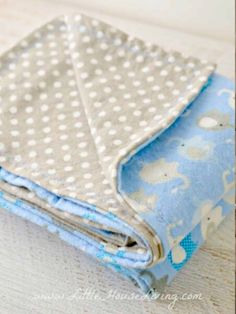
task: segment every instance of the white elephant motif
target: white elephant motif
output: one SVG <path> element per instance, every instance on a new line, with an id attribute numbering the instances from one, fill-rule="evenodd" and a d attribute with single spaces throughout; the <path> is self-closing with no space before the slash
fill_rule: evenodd
<path id="1" fill-rule="evenodd" d="M 193 217 L 192 222 L 192 226 L 194 227 L 210 212 L 214 206 L 213 202 L 210 200 L 206 200 L 201 204 L 200 208 L 196 209 L 196 210 Z"/>
<path id="2" fill-rule="evenodd" d="M 233 110 L 235 107 L 235 92 L 231 90 L 227 89 L 223 89 L 219 91 L 218 94 L 219 95 L 221 95 L 225 93 L 229 94 L 229 105 Z"/>
<path id="3" fill-rule="evenodd" d="M 163 158 L 160 159 L 154 162 L 147 164 L 144 165 L 140 172 L 140 176 L 144 181 L 149 183 L 152 184 L 157 184 L 169 182 L 178 178 L 182 180 L 183 182 L 181 186 L 178 188 L 182 189 L 186 189 L 189 187 L 190 183 L 188 178 L 184 175 L 178 172 L 178 165 L 180 165 L 176 162 L 168 162 Z"/>
<path id="4" fill-rule="evenodd" d="M 184 157 L 190 160 L 197 160 L 195 161 L 203 160 L 207 159 L 212 155 L 214 147 L 213 143 L 206 141 L 199 136 L 196 136 L 189 139 L 176 138 L 176 137 L 169 140 L 169 142 L 173 142 L 174 141 L 178 142 L 178 153 Z"/>
<path id="5" fill-rule="evenodd" d="M 199 222 L 202 236 L 204 240 L 208 238 L 209 234 L 216 228 L 223 218 L 222 213 L 222 207 L 220 206 L 214 207 L 214 205 L 212 201 L 211 200 L 207 200 L 202 204 L 200 208 L 197 209 L 194 216 L 193 215 L 192 226 L 195 227 Z"/>
<path id="6" fill-rule="evenodd" d="M 217 227 L 223 219 L 222 211 L 222 207 L 220 206 L 218 206 L 214 208 L 204 217 L 203 218 L 201 222 L 201 231 L 203 239 L 206 240 L 209 236 Z"/>
<path id="7" fill-rule="evenodd" d="M 224 188 L 225 193 L 226 193 L 232 189 L 233 189 L 235 185 L 235 181 L 234 180 L 230 182 L 228 182 L 227 178 L 230 174 L 230 171 L 229 170 L 225 170 L 223 173 L 223 176 L 222 176 Z"/>
<path id="8" fill-rule="evenodd" d="M 127 200 L 131 206 L 134 205 L 132 206 L 136 208 L 141 212 L 146 212 L 147 210 L 151 210 L 154 208 L 158 198 L 156 194 L 147 195 L 143 189 L 138 190 L 128 195 Z"/>
<path id="9" fill-rule="evenodd" d="M 184 222 L 180 221 L 179 222 L 167 225 L 167 236 L 168 240 L 171 250 L 171 255 L 173 263 L 178 264 L 183 262 L 186 258 L 187 254 L 184 248 L 179 244 L 183 238 L 183 236 L 181 235 L 174 237 L 172 234 L 172 230 L 183 223 Z"/>
<path id="10" fill-rule="evenodd" d="M 235 205 L 235 188 L 234 188 L 230 190 L 224 195 L 223 200 L 227 203 L 231 205 Z"/>
<path id="11" fill-rule="evenodd" d="M 213 110 L 203 114 L 198 120 L 197 122 L 199 127 L 207 130 L 214 131 L 218 131 L 224 129 L 233 127 L 233 126 L 230 121 L 230 114 L 226 114 L 217 110 Z"/>

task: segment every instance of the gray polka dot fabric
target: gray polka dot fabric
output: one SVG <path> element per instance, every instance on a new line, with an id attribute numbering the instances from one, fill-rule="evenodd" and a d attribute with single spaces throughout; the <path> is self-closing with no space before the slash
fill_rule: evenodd
<path id="1" fill-rule="evenodd" d="M 75 229 L 109 246 L 111 250 L 120 246 L 129 246 L 129 243 L 137 242 L 139 251 L 148 244 L 152 257 L 149 262 L 150 266 L 163 256 L 162 247 L 160 241 L 150 226 L 144 222 L 135 207 L 130 205 L 120 194 L 118 184 L 121 167 L 137 150 L 171 125 L 190 102 L 196 97 L 214 69 L 214 65 L 192 57 L 185 57 L 177 52 L 167 52 L 159 47 L 130 36 L 100 21 L 80 15 L 57 18 L 30 35 L 11 50 L 3 55 L 0 60 L 0 164 L 2 168 L 45 189 L 54 195 L 75 200 L 84 206 L 93 206 L 101 214 L 110 213 L 128 225 L 132 225 L 136 232 L 118 232 L 114 226 L 100 223 L 73 213 L 60 210 L 27 186 L 22 187 L 16 179 L 14 186 L 0 180 L 1 189 L 36 206 L 65 227 Z M 98 230 L 112 231 L 112 236 L 108 236 Z M 129 251 L 137 251 L 137 247 L 130 246 Z"/>

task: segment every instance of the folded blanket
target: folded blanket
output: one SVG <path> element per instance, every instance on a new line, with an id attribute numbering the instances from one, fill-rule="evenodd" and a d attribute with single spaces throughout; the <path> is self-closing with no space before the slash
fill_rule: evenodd
<path id="1" fill-rule="evenodd" d="M 0 190 L 0 206 L 57 234 L 64 240 L 97 258 L 111 268 L 130 278 L 146 292 L 160 290 L 165 284 L 169 283 L 213 230 L 233 208 L 233 137 L 233 83 L 218 74 L 213 74 L 215 66 L 206 61 L 184 56 L 177 52 L 166 52 L 159 47 L 132 37 L 104 23 L 85 16 L 77 15 L 59 17 L 35 32 L 0 58 Z"/>

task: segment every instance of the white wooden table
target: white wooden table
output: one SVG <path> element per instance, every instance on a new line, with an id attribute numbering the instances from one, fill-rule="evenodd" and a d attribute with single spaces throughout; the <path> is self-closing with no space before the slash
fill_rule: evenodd
<path id="1" fill-rule="evenodd" d="M 99 263 L 63 242 L 54 235 L 50 234 L 43 229 L 8 213 L 0 208 L 0 314 L 26 314 L 30 313 L 51 314 L 64 313 L 68 314 L 87 313 L 138 313 L 170 313 L 169 300 L 161 300 L 153 302 L 137 300 L 116 300 L 107 298 L 107 293 L 112 290 L 121 293 L 129 294 L 137 291 L 129 281 L 103 267 Z M 202 300 L 178 301 L 171 312 L 178 313 L 233 313 L 234 307 L 234 218 L 233 214 L 224 221 L 219 229 L 206 243 L 179 274 L 165 293 L 175 294 L 180 297 L 185 293 L 202 293 Z M 234 46 L 228 43 L 177 32 L 173 30 L 125 20 L 90 12 L 90 14 L 101 18 L 133 34 L 158 43 L 167 49 L 176 49 L 185 53 L 207 58 L 218 63 L 219 72 L 233 79 L 234 67 Z M 82 11 L 77 1 L 69 0 L 0 0 L 0 53 L 9 48 L 29 32 L 57 15 Z M 83 293 L 79 293 L 81 289 L 95 293 L 104 300 L 82 300 Z"/>

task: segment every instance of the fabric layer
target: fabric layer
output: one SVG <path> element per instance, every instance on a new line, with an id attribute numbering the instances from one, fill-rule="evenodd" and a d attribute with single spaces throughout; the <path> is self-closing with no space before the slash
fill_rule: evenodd
<path id="1" fill-rule="evenodd" d="M 0 136 L 0 170 L 1 206 L 59 234 L 61 238 L 98 258 L 111 267 L 131 278 L 146 291 L 170 281 L 206 238 L 208 234 L 232 208 L 233 169 L 233 84 L 217 74 L 210 77 L 215 65 L 190 57 L 185 57 L 176 52 L 166 52 L 156 46 L 134 38 L 102 22 L 80 15 L 58 18 L 35 32 L 1 57 L 0 70 L 1 131 Z"/>

